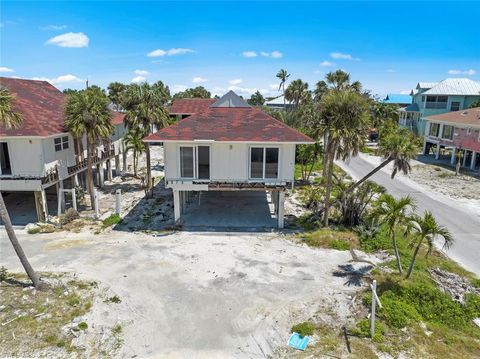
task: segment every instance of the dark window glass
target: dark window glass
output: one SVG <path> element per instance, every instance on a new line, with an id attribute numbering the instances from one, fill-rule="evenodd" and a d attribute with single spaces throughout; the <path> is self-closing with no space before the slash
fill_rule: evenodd
<path id="1" fill-rule="evenodd" d="M 453 111 L 459 111 L 460 109 L 460 102 L 453 102 L 452 101 L 450 110 Z"/>
<path id="2" fill-rule="evenodd" d="M 264 149 L 262 148 L 251 148 L 250 170 L 250 178 L 263 178 L 263 157 Z"/>
<path id="3" fill-rule="evenodd" d="M 210 177 L 210 159 L 209 150 L 210 150 L 209 146 L 198 146 L 198 178 L 201 179 L 209 179 Z"/>
<path id="4" fill-rule="evenodd" d="M 193 147 L 180 147 L 180 161 L 181 173 L 181 177 L 186 178 L 193 178 L 194 176 L 194 169 L 193 164 L 194 160 Z"/>
<path id="5" fill-rule="evenodd" d="M 265 163 L 265 178 L 278 178 L 278 163 L 279 153 L 278 148 L 266 148 Z"/>

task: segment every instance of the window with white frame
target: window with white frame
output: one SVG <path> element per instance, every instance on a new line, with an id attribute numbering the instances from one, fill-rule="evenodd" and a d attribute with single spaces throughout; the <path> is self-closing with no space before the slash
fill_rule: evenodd
<path id="1" fill-rule="evenodd" d="M 442 138 L 445 139 L 452 140 L 453 138 L 454 131 L 454 127 L 449 125 L 444 125 L 443 129 Z"/>
<path id="2" fill-rule="evenodd" d="M 437 123 L 432 123 L 430 124 L 429 135 L 433 137 L 438 137 L 439 133 L 439 129 L 440 125 Z"/>
<path id="3" fill-rule="evenodd" d="M 274 179 L 278 178 L 279 158 L 279 148 L 275 147 L 250 147 L 250 179 Z"/>
<path id="4" fill-rule="evenodd" d="M 69 148 L 69 141 L 68 136 L 62 136 L 64 137 L 55 138 L 54 141 L 55 150 L 56 152 L 64 150 Z"/>
<path id="5" fill-rule="evenodd" d="M 187 178 L 210 179 L 210 146 L 180 146 L 180 178 Z"/>

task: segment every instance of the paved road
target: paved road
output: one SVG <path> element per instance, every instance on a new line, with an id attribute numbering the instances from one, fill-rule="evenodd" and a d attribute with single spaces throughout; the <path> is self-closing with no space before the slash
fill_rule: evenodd
<path id="1" fill-rule="evenodd" d="M 464 209 L 455 203 L 447 204 L 435 198 L 435 195 L 427 195 L 420 187 L 416 188 L 413 184 L 408 184 L 401 180 L 396 178 L 392 180 L 388 171 L 382 170 L 370 178 L 387 189 L 387 191 L 396 197 L 408 195 L 412 196 L 417 202 L 419 213 L 428 209 L 433 213 L 439 223 L 447 227 L 455 237 L 455 243 L 446 253 L 449 257 L 463 265 L 464 267 L 480 276 L 480 218 L 478 215 L 480 207 L 477 214 L 469 213 Z M 374 168 L 374 165 L 360 157 L 355 157 L 348 163 L 342 162 L 338 162 L 339 166 L 355 179 L 360 178 Z"/>

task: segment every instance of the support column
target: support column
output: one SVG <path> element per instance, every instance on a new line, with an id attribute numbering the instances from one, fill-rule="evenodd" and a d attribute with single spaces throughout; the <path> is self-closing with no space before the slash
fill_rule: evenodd
<path id="1" fill-rule="evenodd" d="M 181 209 L 180 194 L 178 190 L 174 190 L 173 192 L 174 202 L 174 220 L 176 224 L 180 219 L 181 213 Z"/>
<path id="2" fill-rule="evenodd" d="M 440 151 L 440 144 L 439 142 L 436 146 L 435 159 L 437 160 L 439 159 Z"/>
<path id="3" fill-rule="evenodd" d="M 146 182 L 147 190 L 150 190 L 152 186 L 151 169 L 151 163 L 150 150 L 149 143 L 147 142 L 145 143 L 146 163 Z"/>
<path id="4" fill-rule="evenodd" d="M 283 229 L 284 227 L 284 208 L 285 192 L 283 191 L 279 191 L 278 196 L 278 227 L 279 229 Z"/>
<path id="5" fill-rule="evenodd" d="M 422 151 L 423 155 L 428 155 L 427 150 L 427 142 L 428 141 L 424 140 L 423 147 Z"/>
<path id="6" fill-rule="evenodd" d="M 35 203 L 37 215 L 37 221 L 40 222 L 45 222 L 48 216 L 48 212 L 46 209 L 46 201 L 44 201 L 44 190 L 40 191 L 35 191 L 34 193 Z"/>
<path id="7" fill-rule="evenodd" d="M 456 155 L 456 147 L 453 147 L 452 152 L 451 159 L 450 163 L 452 164 L 450 165 L 455 165 Z"/>
<path id="8" fill-rule="evenodd" d="M 473 170 L 475 169 L 476 163 L 476 159 L 477 153 L 474 151 L 472 151 L 472 156 L 470 165 L 470 169 Z"/>
<path id="9" fill-rule="evenodd" d="M 121 156 L 117 155 L 115 157 L 115 176 L 119 176 L 120 174 L 120 157 Z"/>
<path id="10" fill-rule="evenodd" d="M 123 172 L 126 173 L 127 171 L 127 154 L 125 148 L 124 144 L 123 146 L 122 144 L 122 156 L 123 168 Z"/>
<path id="11" fill-rule="evenodd" d="M 467 159 L 467 155 L 468 151 L 466 150 L 464 150 L 463 156 L 464 154 L 462 166 L 465 167 L 466 165 Z"/>
<path id="12" fill-rule="evenodd" d="M 104 171 L 103 162 L 100 162 L 97 166 L 98 185 L 100 188 L 104 186 L 104 175 L 105 175 Z"/>
<path id="13" fill-rule="evenodd" d="M 57 210 L 57 215 L 60 216 L 65 210 L 65 195 L 63 191 L 64 187 L 63 182 L 63 180 L 61 180 L 57 183 L 56 188 L 57 186 L 57 201 L 58 205 Z"/>
<path id="14" fill-rule="evenodd" d="M 76 173 L 73 177 L 73 183 L 75 187 L 79 186 L 80 185 L 78 173 Z"/>
<path id="15" fill-rule="evenodd" d="M 107 159 L 106 162 L 107 177 L 107 181 L 111 181 L 113 176 L 112 174 L 112 170 L 111 161 L 110 159 Z"/>

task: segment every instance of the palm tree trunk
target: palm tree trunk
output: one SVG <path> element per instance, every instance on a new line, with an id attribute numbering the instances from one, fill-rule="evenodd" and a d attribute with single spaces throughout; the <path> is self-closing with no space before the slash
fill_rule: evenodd
<path id="1" fill-rule="evenodd" d="M 29 262 L 17 238 L 12 225 L 12 224 L 2 195 L 0 191 L 0 217 L 3 223 L 4 223 L 5 229 L 14 249 L 20 260 L 28 276 L 36 289 L 40 289 L 41 284 L 38 277 Z"/>
<path id="2" fill-rule="evenodd" d="M 387 158 L 389 159 L 384 160 L 381 164 L 368 173 L 362 178 L 358 181 L 353 184 L 348 188 L 347 188 L 346 192 L 348 192 L 352 191 L 359 186 L 369 178 L 379 171 L 384 167 L 390 163 L 393 159 L 391 158 Z"/>
<path id="3" fill-rule="evenodd" d="M 322 136 L 324 137 L 323 140 L 324 155 L 323 160 L 322 177 L 325 178 L 326 174 L 326 170 L 328 161 L 328 151 L 327 153 L 328 145 L 328 131 L 325 131 L 324 135 Z"/>
<path id="4" fill-rule="evenodd" d="M 136 151 L 134 149 L 133 158 L 134 173 L 134 177 L 137 177 L 137 169 L 138 155 Z"/>
<path id="5" fill-rule="evenodd" d="M 285 91 L 285 83 L 283 80 L 282 85 L 282 87 L 283 91 L 282 89 L 284 100 L 284 111 L 286 111 Z"/>
<path id="6" fill-rule="evenodd" d="M 401 263 L 400 256 L 398 249 L 398 245 L 397 245 L 395 229 L 392 229 L 392 239 L 394 247 L 394 252 L 396 257 L 397 265 L 400 275 L 403 271 Z"/>
<path id="7" fill-rule="evenodd" d="M 92 149 L 92 145 L 88 135 L 87 136 L 87 188 L 88 192 L 89 192 L 91 204 L 92 209 L 95 211 L 95 204 L 94 185 L 93 175 L 92 164 L 92 157 L 93 153 Z"/>
<path id="8" fill-rule="evenodd" d="M 331 192 L 332 183 L 333 169 L 333 165 L 335 153 L 335 148 L 332 147 L 334 146 L 328 146 L 331 147 L 327 152 L 329 153 L 329 157 L 328 168 L 326 174 L 325 195 L 324 212 L 323 223 L 324 227 L 328 227 L 329 221 L 330 198 Z"/>
<path id="9" fill-rule="evenodd" d="M 409 267 L 406 277 L 406 279 L 409 279 L 413 270 L 415 261 L 419 251 L 422 241 L 423 240 L 420 240 L 415 250 Z"/>
<path id="10" fill-rule="evenodd" d="M 145 143 L 146 161 L 146 190 L 149 191 L 152 186 L 151 176 L 150 149 L 149 143 Z"/>

